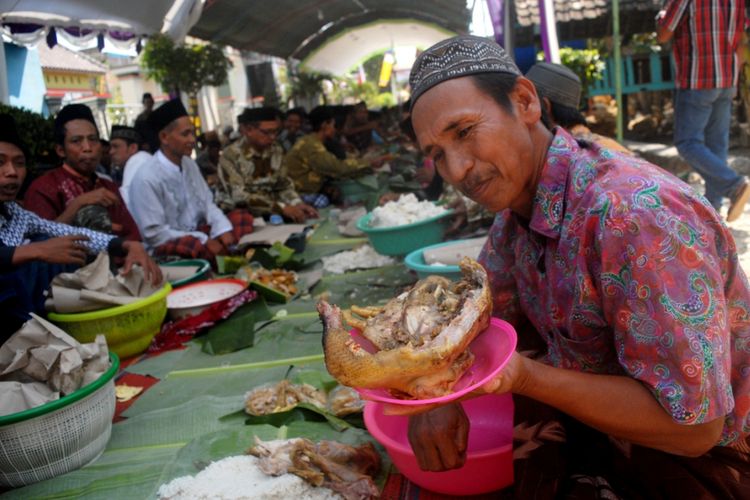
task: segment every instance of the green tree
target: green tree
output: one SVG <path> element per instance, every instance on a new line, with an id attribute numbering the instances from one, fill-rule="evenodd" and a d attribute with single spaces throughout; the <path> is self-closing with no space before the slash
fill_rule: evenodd
<path id="1" fill-rule="evenodd" d="M 142 53 L 141 62 L 148 76 L 156 81 L 168 92 L 185 92 L 190 98 L 191 115 L 197 116 L 197 93 L 204 86 L 219 86 L 227 82 L 228 72 L 232 65 L 231 61 L 225 56 L 221 47 L 215 44 L 193 45 L 182 44 L 178 45 L 166 35 L 159 34 L 150 38 Z"/>
<path id="2" fill-rule="evenodd" d="M 54 127 L 54 120 L 52 116 L 45 118 L 40 114 L 21 108 L 0 104 L 0 113 L 10 114 L 15 120 L 19 135 L 27 147 L 30 158 L 27 158 L 27 162 L 33 169 L 37 164 L 46 165 L 53 165 L 59 160 L 55 152 Z"/>
<path id="3" fill-rule="evenodd" d="M 322 97 L 324 104 L 327 104 L 327 97 L 324 91 L 323 84 L 324 80 L 333 82 L 333 78 L 330 74 L 302 70 L 298 68 L 294 70 L 290 70 L 288 74 L 289 86 L 287 87 L 288 93 L 285 100 L 287 102 L 293 98 L 299 106 L 299 102 L 313 103 Z"/>

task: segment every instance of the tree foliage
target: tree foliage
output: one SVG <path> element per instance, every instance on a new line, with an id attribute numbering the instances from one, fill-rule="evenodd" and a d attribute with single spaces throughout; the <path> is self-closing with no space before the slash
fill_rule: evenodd
<path id="1" fill-rule="evenodd" d="M 335 77 L 329 74 L 299 70 L 289 73 L 290 89 L 287 99 L 304 100 L 320 97 L 324 103 L 365 102 L 369 108 L 376 109 L 397 104 L 395 98 L 390 92 L 382 91 L 373 81 L 367 81 L 360 83 L 355 79 L 349 76 Z"/>
<path id="2" fill-rule="evenodd" d="M 323 97 L 325 102 L 326 97 L 322 83 L 326 81 L 333 82 L 334 78 L 330 74 L 310 71 L 305 71 L 297 69 L 288 72 L 289 81 L 290 85 L 289 90 L 289 94 L 286 100 L 293 99 L 309 100 L 319 96 Z"/>
<path id="3" fill-rule="evenodd" d="M 143 51 L 141 62 L 148 76 L 156 81 L 167 91 L 182 91 L 194 96 L 204 86 L 219 86 L 227 81 L 228 72 L 232 65 L 231 61 L 224 55 L 222 48 L 215 44 L 197 45 L 178 45 L 166 35 L 159 34 L 150 38 Z"/>
<path id="4" fill-rule="evenodd" d="M 54 130 L 54 120 L 52 116 L 45 118 L 40 114 L 21 108 L 0 104 L 0 113 L 9 114 L 14 118 L 19 135 L 24 142 L 31 158 L 27 158 L 27 163 L 33 167 L 36 163 L 41 164 L 52 165 L 58 161 L 55 151 Z"/>

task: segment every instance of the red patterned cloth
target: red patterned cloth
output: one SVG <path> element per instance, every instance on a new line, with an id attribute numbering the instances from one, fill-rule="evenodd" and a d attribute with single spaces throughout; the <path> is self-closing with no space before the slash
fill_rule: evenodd
<path id="1" fill-rule="evenodd" d="M 116 195 L 120 203 L 106 208 L 113 223 L 122 227 L 115 234 L 126 240 L 142 241 L 141 236 L 137 226 L 126 206 L 121 196 L 117 185 L 110 181 L 97 176 L 85 177 L 79 174 L 68 167 L 60 167 L 49 172 L 36 179 L 30 186 L 25 195 L 23 206 L 43 218 L 50 220 L 54 220 L 63 213 L 66 207 L 76 198 L 86 193 L 100 188 L 104 188 Z"/>
<path id="2" fill-rule="evenodd" d="M 148 389 L 159 381 L 159 379 L 148 375 L 143 375 L 124 372 L 121 373 L 116 380 L 116 385 L 125 385 L 133 387 L 139 387 L 144 389 L 137 395 L 126 401 L 116 401 L 115 413 L 112 421 L 115 423 L 126 419 L 120 416 L 122 412 L 123 412 L 128 408 Z"/>
<path id="3" fill-rule="evenodd" d="M 153 253 L 157 256 L 178 256 L 191 259 L 205 259 L 213 263 L 215 256 L 198 238 L 192 236 L 185 236 L 169 241 L 155 248 Z M 227 217 L 232 224 L 233 228 L 232 233 L 237 241 L 243 236 L 252 232 L 253 228 L 253 217 L 248 211 L 237 209 L 227 214 Z M 210 228 L 205 227 L 199 229 L 207 234 Z"/>
<path id="4" fill-rule="evenodd" d="M 164 324 L 161 330 L 154 338 L 148 349 L 148 354 L 157 354 L 169 350 L 184 348 L 184 344 L 190 340 L 201 331 L 232 315 L 239 307 L 257 298 L 257 292 L 253 290 L 246 290 L 236 295 L 211 305 L 198 314 Z"/>

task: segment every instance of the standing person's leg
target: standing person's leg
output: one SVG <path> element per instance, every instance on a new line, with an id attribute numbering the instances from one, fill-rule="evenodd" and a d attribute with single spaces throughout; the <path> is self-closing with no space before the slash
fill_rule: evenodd
<path id="1" fill-rule="evenodd" d="M 729 88 L 727 89 L 716 89 L 716 96 L 712 106 L 712 111 L 706 126 L 705 133 L 705 142 L 708 149 L 716 155 L 721 160 L 726 163 L 728 155 L 730 126 L 731 120 L 732 93 L 733 89 Z"/>
<path id="2" fill-rule="evenodd" d="M 727 160 L 729 145 L 729 136 L 731 120 L 732 100 L 734 88 L 725 88 L 719 93 L 713 107 L 713 111 L 708 121 L 706 132 L 706 143 L 708 148 L 728 166 Z M 721 196 L 730 198 L 730 205 L 726 218 L 729 223 L 735 220 L 743 213 L 744 206 L 750 197 L 750 185 L 745 177 L 735 173 L 736 179 Z"/>
<path id="3" fill-rule="evenodd" d="M 681 156 L 704 178 L 706 185 L 705 196 L 716 210 L 720 209 L 723 197 L 731 195 L 733 188 L 737 187 L 742 178 L 727 165 L 724 153 L 724 160 L 707 147 L 707 136 L 706 132 L 710 122 L 715 124 L 720 118 L 720 112 L 714 116 L 714 103 L 725 89 L 709 89 L 705 90 L 679 89 L 675 92 L 675 115 L 674 138 L 675 144 Z M 714 140 L 718 140 L 720 146 L 722 139 L 716 139 L 726 133 L 721 130 L 717 131 L 711 130 L 710 137 Z M 725 126 L 727 135 L 729 122 Z"/>

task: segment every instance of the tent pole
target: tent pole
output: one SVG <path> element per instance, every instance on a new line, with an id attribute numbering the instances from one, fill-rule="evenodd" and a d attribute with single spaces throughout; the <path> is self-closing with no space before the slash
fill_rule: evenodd
<path id="1" fill-rule="evenodd" d="M 5 44 L 0 38 L 0 103 L 10 105 L 9 92 L 7 64 L 5 56 Z"/>
<path id="2" fill-rule="evenodd" d="M 512 22 L 515 18 L 514 7 L 514 0 L 504 0 L 503 14 L 503 32 L 504 42 L 503 46 L 506 52 L 514 56 L 515 52 L 513 32 L 514 27 Z"/>
<path id="3" fill-rule="evenodd" d="M 559 51 L 559 46 L 556 27 L 556 18 L 553 0 L 538 0 L 540 16 L 540 28 L 543 48 L 545 55 L 545 61 L 558 64 L 561 63 Z"/>
<path id="4" fill-rule="evenodd" d="M 615 76 L 615 93 L 617 110 L 616 121 L 616 138 L 619 143 L 623 140 L 623 122 L 625 110 L 623 109 L 622 86 L 622 59 L 621 50 L 620 27 L 619 4 L 619 0 L 612 0 L 613 22 L 613 40 Z"/>

